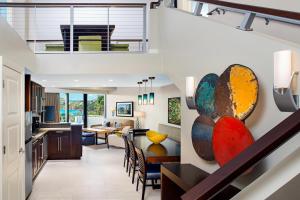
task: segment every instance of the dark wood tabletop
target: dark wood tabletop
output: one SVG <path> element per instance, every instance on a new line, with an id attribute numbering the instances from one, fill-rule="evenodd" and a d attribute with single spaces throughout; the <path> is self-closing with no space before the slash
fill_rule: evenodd
<path id="1" fill-rule="evenodd" d="M 78 45 L 79 47 L 79 36 L 94 36 L 96 35 L 101 36 L 101 42 L 102 40 L 101 46 L 101 50 L 103 51 L 107 51 L 108 49 L 108 44 L 110 44 L 110 39 L 113 32 L 115 28 L 115 25 L 74 25 L 73 28 L 73 48 L 74 52 L 79 50 Z M 60 25 L 60 27 L 63 39 L 64 45 L 64 51 L 70 51 L 70 25 Z"/>
<path id="2" fill-rule="evenodd" d="M 146 159 L 146 162 L 151 163 L 173 162 L 180 162 L 180 159 L 181 147 L 180 143 L 176 141 L 169 138 L 168 138 L 160 144 L 154 144 L 145 136 L 137 136 L 132 139 L 136 148 L 142 149 Z"/>

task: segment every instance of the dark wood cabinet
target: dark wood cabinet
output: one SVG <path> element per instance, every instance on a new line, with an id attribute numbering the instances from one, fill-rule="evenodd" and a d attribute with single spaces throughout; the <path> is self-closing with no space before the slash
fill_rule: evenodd
<path id="1" fill-rule="evenodd" d="M 54 131 L 50 130 L 45 133 L 42 137 L 38 139 L 33 142 L 32 155 L 32 165 L 33 169 L 32 170 L 34 180 L 35 178 L 46 162 L 47 160 L 70 159 L 80 159 L 82 155 L 81 135 L 82 129 L 82 125 L 71 125 L 71 129 L 63 130 L 58 130 Z M 64 129 L 66 128 L 61 128 Z"/>
<path id="2" fill-rule="evenodd" d="M 47 150 L 47 136 L 44 136 L 38 139 L 33 142 L 32 153 L 32 163 L 33 171 L 32 169 L 33 177 L 34 178 L 35 178 L 37 174 L 38 174 L 40 170 L 44 165 L 47 160 L 47 151 L 44 150 Z"/>
<path id="3" fill-rule="evenodd" d="M 28 74 L 26 74 L 25 77 L 25 112 L 29 112 L 32 111 L 31 108 L 31 76 Z"/>
<path id="4" fill-rule="evenodd" d="M 31 82 L 31 111 L 34 113 L 39 115 L 40 114 L 44 111 L 44 106 L 45 92 L 44 88 L 40 85 L 34 82 Z"/>
<path id="5" fill-rule="evenodd" d="M 32 146 L 32 177 L 34 178 L 38 171 L 38 147 L 37 149 L 38 145 L 38 141 L 35 141 Z"/>
<path id="6" fill-rule="evenodd" d="M 70 131 L 48 131 L 48 159 L 52 160 L 55 159 L 80 159 L 82 155 L 81 135 L 82 131 L 82 126 L 80 125 L 72 125 Z"/>
<path id="7" fill-rule="evenodd" d="M 48 159 L 66 159 L 70 157 L 71 147 L 71 131 L 51 131 L 49 132 L 48 133 Z"/>

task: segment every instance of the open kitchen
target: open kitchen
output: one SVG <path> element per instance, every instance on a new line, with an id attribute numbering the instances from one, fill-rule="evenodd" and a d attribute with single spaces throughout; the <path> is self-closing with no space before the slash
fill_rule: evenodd
<path id="1" fill-rule="evenodd" d="M 25 166 L 25 176 L 26 182 L 25 189 L 28 197 L 32 190 L 32 185 L 34 180 L 38 175 L 47 161 L 47 160 L 66 159 L 80 159 L 82 155 L 81 137 L 82 125 L 78 125 L 69 123 L 47 123 L 56 114 L 52 111 L 53 106 L 50 98 L 47 98 L 45 94 L 45 88 L 38 84 L 32 81 L 30 75 L 25 75 L 25 123 L 26 127 L 25 136 L 26 159 Z"/>

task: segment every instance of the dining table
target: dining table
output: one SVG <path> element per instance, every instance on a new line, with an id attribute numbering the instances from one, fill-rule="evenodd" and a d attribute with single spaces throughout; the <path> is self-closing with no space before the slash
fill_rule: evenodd
<path id="1" fill-rule="evenodd" d="M 142 136 L 138 136 L 131 138 L 135 147 L 142 150 L 144 154 L 146 162 L 149 163 L 153 163 L 174 162 L 180 162 L 181 147 L 180 142 L 178 142 L 170 138 L 168 138 L 159 144 L 155 144 L 150 141 L 147 137 L 148 136 L 140 135 Z"/>

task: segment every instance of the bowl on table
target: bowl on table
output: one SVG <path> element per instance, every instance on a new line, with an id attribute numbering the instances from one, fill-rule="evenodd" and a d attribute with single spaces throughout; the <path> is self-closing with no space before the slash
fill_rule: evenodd
<path id="1" fill-rule="evenodd" d="M 156 131 L 150 130 L 151 131 L 147 131 L 146 134 L 147 138 L 152 142 L 155 144 L 159 144 L 165 140 L 168 136 L 167 134 L 160 133 Z"/>

